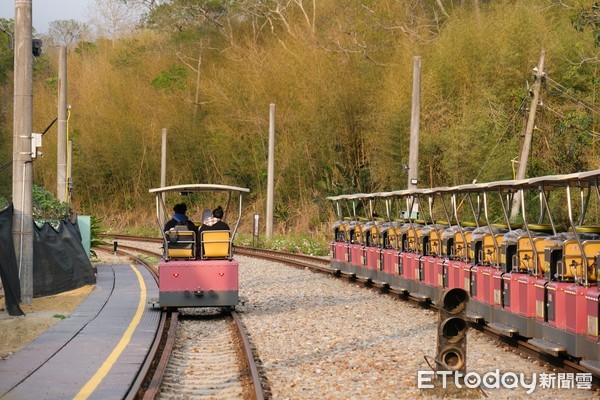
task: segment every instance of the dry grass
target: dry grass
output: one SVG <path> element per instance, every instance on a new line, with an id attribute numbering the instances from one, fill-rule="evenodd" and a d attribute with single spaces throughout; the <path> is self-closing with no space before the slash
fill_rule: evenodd
<path id="1" fill-rule="evenodd" d="M 79 306 L 87 297 L 93 288 L 93 285 L 88 285 L 78 289 L 56 295 L 39 298 L 34 298 L 31 304 L 21 304 L 21 308 L 26 315 L 21 317 L 12 317 L 7 315 L 4 307 L 1 308 L 0 321 L 0 336 L 2 339 L 0 342 L 0 358 L 4 358 L 16 352 L 28 344 L 42 334 L 48 329 L 65 318 Z"/>

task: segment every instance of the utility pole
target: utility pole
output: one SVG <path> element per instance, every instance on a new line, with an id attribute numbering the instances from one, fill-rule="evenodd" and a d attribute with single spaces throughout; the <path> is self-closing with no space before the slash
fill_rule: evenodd
<path id="1" fill-rule="evenodd" d="M 195 98 L 193 114 L 193 122 L 195 125 L 199 105 L 200 91 L 200 82 L 201 74 L 202 58 L 203 44 L 201 41 L 200 48 L 198 58 L 196 74 L 197 74 L 196 79 Z"/>
<path id="2" fill-rule="evenodd" d="M 32 92 L 32 66 L 33 62 L 32 47 L 32 0 L 15 0 L 15 37 L 14 60 L 14 99 L 13 122 L 13 172 L 12 195 L 14 207 L 13 224 L 13 235 L 19 270 L 19 275 L 21 287 L 21 301 L 29 305 L 33 298 L 33 201 L 32 128 L 33 97 Z"/>
<path id="3" fill-rule="evenodd" d="M 528 159 L 531 147 L 532 139 L 532 134 L 534 130 L 537 107 L 539 102 L 539 95 L 542 81 L 545 77 L 544 67 L 545 57 L 545 50 L 542 49 L 539 60 L 538 65 L 535 70 L 534 78 L 534 82 L 532 90 L 532 98 L 524 137 L 520 154 L 518 168 L 516 176 L 516 180 L 524 179 L 525 177 Z M 520 196 L 516 195 L 513 200 L 511 210 L 511 218 L 514 218 L 518 214 L 520 206 Z"/>
<path id="4" fill-rule="evenodd" d="M 416 55 L 413 59 L 413 76 L 412 99 L 411 118 L 409 156 L 408 175 L 408 180 L 407 189 L 416 189 L 418 184 L 419 142 L 420 118 L 420 92 L 421 70 L 421 57 Z"/>
<path id="5" fill-rule="evenodd" d="M 269 139 L 268 148 L 268 152 L 267 195 L 266 224 L 266 240 L 271 239 L 273 228 L 273 203 L 274 181 L 274 151 L 275 143 L 274 145 L 275 137 L 275 104 L 271 102 L 270 107 Z"/>
<path id="6" fill-rule="evenodd" d="M 166 184 L 166 168 L 167 146 L 167 129 L 163 127 L 162 132 L 161 157 L 161 175 L 160 186 L 165 188 Z M 160 226 L 165 226 L 163 225 L 167 222 L 162 220 L 166 212 L 164 208 L 165 192 L 161 192 L 161 197 L 162 198 L 161 207 L 163 212 L 159 212 L 160 220 Z"/>
<path id="7" fill-rule="evenodd" d="M 61 46 L 59 52 L 58 96 L 58 125 L 57 148 L 57 199 L 62 202 L 67 202 L 67 124 L 67 50 L 66 46 Z"/>
<path id="8" fill-rule="evenodd" d="M 408 178 L 407 189 L 416 189 L 418 184 L 419 148 L 420 114 L 420 96 L 421 74 L 421 57 L 416 55 L 413 59 L 413 75 L 412 98 L 411 117 L 410 136 L 409 153 Z M 418 214 L 418 206 L 415 202 L 407 211 L 407 216 L 411 218 L 416 211 Z"/>

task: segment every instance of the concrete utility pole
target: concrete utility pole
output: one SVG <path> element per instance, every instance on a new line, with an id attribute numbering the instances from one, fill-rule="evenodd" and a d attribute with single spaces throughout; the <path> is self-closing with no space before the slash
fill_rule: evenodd
<path id="1" fill-rule="evenodd" d="M 535 125 L 535 120 L 537 108 L 539 101 L 539 96 L 542 80 L 545 75 L 544 71 L 545 51 L 546 50 L 542 49 L 537 67 L 534 76 L 535 80 L 532 88 L 533 94 L 524 138 L 520 152 L 519 163 L 516 178 L 518 180 L 525 178 L 526 169 L 532 141 L 532 135 Z M 511 211 L 511 218 L 515 217 L 518 214 L 520 206 L 520 196 L 517 195 L 513 200 Z"/>
<path id="2" fill-rule="evenodd" d="M 271 102 L 270 107 L 269 139 L 268 150 L 268 173 L 267 192 L 266 227 L 266 238 L 271 240 L 273 228 L 273 203 L 274 181 L 274 170 L 275 126 L 275 104 Z"/>
<path id="3" fill-rule="evenodd" d="M 421 57 L 416 55 L 413 59 L 413 78 L 412 99 L 411 120 L 410 135 L 408 180 L 407 189 L 413 189 L 417 188 L 418 181 L 419 147 L 420 114 L 420 95 L 421 73 Z"/>
<path id="4" fill-rule="evenodd" d="M 166 168 L 167 146 L 167 129 L 163 127 L 162 132 L 161 159 L 161 175 L 160 186 L 165 188 L 166 184 Z M 165 200 L 165 192 L 161 193 L 162 202 L 161 207 L 163 212 L 159 212 L 160 219 L 160 226 L 165 226 L 163 225 L 167 222 L 162 220 L 166 212 L 163 205 Z"/>
<path id="5" fill-rule="evenodd" d="M 420 92 L 421 70 L 421 57 L 416 55 L 413 59 L 413 78 L 412 97 L 411 120 L 410 134 L 409 155 L 409 163 L 407 172 L 408 178 L 407 189 L 416 189 L 418 184 L 419 148 L 420 113 Z M 412 218 L 414 213 L 418 212 L 418 206 L 415 202 L 412 206 L 407 206 L 411 209 L 407 209 L 407 216 Z"/>
<path id="6" fill-rule="evenodd" d="M 67 48 L 63 45 L 59 51 L 58 98 L 58 125 L 57 148 L 57 199 L 62 202 L 66 202 L 68 197 L 67 186 L 67 100 Z"/>
<path id="7" fill-rule="evenodd" d="M 33 62 L 32 47 L 32 0 L 15 0 L 15 37 L 14 60 L 14 104 L 13 127 L 13 175 L 12 195 L 14 207 L 13 226 L 13 235 L 18 264 L 21 287 L 21 301 L 27 304 L 32 303 L 33 293 L 33 206 L 32 202 L 33 182 L 32 147 L 32 111 L 33 107 L 32 92 L 32 66 Z"/>

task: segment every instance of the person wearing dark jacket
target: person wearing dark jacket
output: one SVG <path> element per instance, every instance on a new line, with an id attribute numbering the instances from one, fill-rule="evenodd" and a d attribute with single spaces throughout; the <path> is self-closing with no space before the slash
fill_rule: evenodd
<path id="1" fill-rule="evenodd" d="M 165 225 L 164 230 L 165 232 L 179 225 L 185 225 L 188 230 L 195 231 L 196 227 L 194 223 L 190 220 L 186 214 L 187 208 L 186 203 L 180 203 L 175 205 L 173 209 L 174 213 L 172 217 Z"/>
<path id="2" fill-rule="evenodd" d="M 224 212 L 221 206 L 218 206 L 214 211 L 213 209 L 212 215 L 204 219 L 202 224 L 199 230 L 200 233 L 206 230 L 230 230 L 229 225 L 221 220 L 223 218 Z"/>
<path id="3" fill-rule="evenodd" d="M 221 206 L 219 206 L 211 212 L 210 210 L 205 210 L 203 213 L 203 221 L 198 231 L 198 250 L 197 250 L 199 254 L 204 254 L 203 232 L 210 231 L 229 231 L 230 229 L 227 223 L 220 220 L 224 217 L 224 212 Z"/>

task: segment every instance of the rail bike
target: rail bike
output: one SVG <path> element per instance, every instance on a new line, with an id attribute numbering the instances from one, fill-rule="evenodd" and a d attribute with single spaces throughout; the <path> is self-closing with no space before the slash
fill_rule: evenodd
<path id="1" fill-rule="evenodd" d="M 233 243 L 242 214 L 242 198 L 244 193 L 248 193 L 249 189 L 232 186 L 212 184 L 186 184 L 149 189 L 149 192 L 155 195 L 157 221 L 163 241 L 163 255 L 158 265 L 159 285 L 159 298 L 155 305 L 164 308 L 193 307 L 235 307 L 239 301 L 238 262 L 233 255 Z M 200 217 L 201 204 L 206 211 L 213 209 L 216 204 L 224 204 L 222 221 L 231 221 L 231 226 L 226 225 L 228 229 L 204 229 L 202 219 L 192 224 L 178 224 L 165 231 L 165 225 L 169 218 L 169 204 L 182 203 L 182 196 L 186 197 L 185 203 L 196 211 L 189 214 L 192 221 Z"/>
<path id="2" fill-rule="evenodd" d="M 598 282 L 600 265 L 600 170 L 579 173 L 437 188 L 336 196 L 327 198 L 334 203 L 337 220 L 333 226 L 334 240 L 331 244 L 331 268 L 336 272 L 359 280 L 376 282 L 424 302 L 436 303 L 441 291 L 461 287 L 471 296 L 466 316 L 474 323 L 486 324 L 492 330 L 505 337 L 521 337 L 546 354 L 571 357 L 600 377 L 600 337 L 599 333 L 600 297 Z M 518 205 L 518 215 L 510 214 L 514 203 Z"/>

